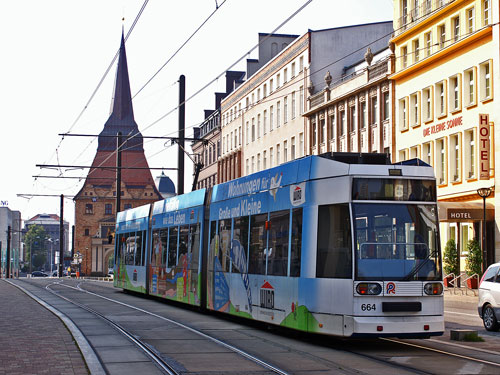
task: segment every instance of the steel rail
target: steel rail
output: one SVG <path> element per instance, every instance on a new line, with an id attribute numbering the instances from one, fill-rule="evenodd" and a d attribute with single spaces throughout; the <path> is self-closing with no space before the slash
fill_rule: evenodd
<path id="1" fill-rule="evenodd" d="M 87 311 L 102 319 L 116 329 L 123 335 L 132 342 L 144 352 L 158 367 L 166 373 L 170 375 L 181 375 L 164 360 L 159 355 L 140 340 L 136 338 L 130 333 L 125 329 L 119 325 L 95 310 L 87 306 L 74 301 L 56 292 L 49 287 L 55 285 L 65 285 L 61 282 L 55 282 L 50 284 L 46 285 L 45 289 L 54 295 L 65 300 L 66 301 Z"/>
<path id="2" fill-rule="evenodd" d="M 271 371 L 274 373 L 282 375 L 289 375 L 287 372 L 272 365 L 240 349 L 222 341 L 203 332 L 179 322 L 131 305 L 120 301 L 115 300 L 81 288 L 80 283 L 75 287 L 60 283 L 58 285 L 77 290 L 97 297 L 132 309 L 171 323 L 212 341 L 222 346 Z"/>

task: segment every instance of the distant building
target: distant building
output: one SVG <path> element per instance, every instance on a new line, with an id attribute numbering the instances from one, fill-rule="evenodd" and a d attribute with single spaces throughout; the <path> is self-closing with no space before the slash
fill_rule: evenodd
<path id="1" fill-rule="evenodd" d="M 25 231 L 26 234 L 30 228 L 35 225 L 43 227 L 46 233 L 47 237 L 45 241 L 44 246 L 47 252 L 45 270 L 51 270 L 51 260 L 54 267 L 55 263 L 55 252 L 61 251 L 59 243 L 60 239 L 60 216 L 55 214 L 45 214 L 38 214 L 32 218 L 24 221 Z M 69 248 L 69 223 L 63 220 L 63 248 L 64 256 L 68 256 Z M 56 270 L 56 267 L 52 268 Z"/>
<path id="2" fill-rule="evenodd" d="M 304 113 L 309 109 L 307 105 L 309 96 L 313 96 L 315 100 L 309 101 L 310 105 L 319 109 L 325 84 L 324 78 L 329 71 L 333 81 L 337 82 L 354 65 L 363 59 L 367 47 L 376 52 L 385 48 L 392 31 L 392 22 L 382 22 L 373 24 L 359 25 L 314 31 L 310 30 L 300 37 L 296 36 L 278 53 L 274 54 L 273 45 L 268 46 L 272 58 L 221 102 L 221 155 L 219 162 L 219 183 L 279 165 L 311 153 L 319 153 L 323 148 L 319 146 L 322 141 L 320 133 L 309 126 Z M 323 140 L 325 151 L 331 150 L 329 141 Z"/>
<path id="3" fill-rule="evenodd" d="M 156 186 L 162 197 L 164 199 L 177 195 L 176 194 L 175 186 L 172 180 L 162 171 L 161 175 L 157 177 L 155 181 L 156 185 Z"/>
<path id="4" fill-rule="evenodd" d="M 7 244 L 7 236 L 8 227 L 11 226 L 11 241 L 10 245 L 11 253 L 11 259 L 13 259 L 12 272 L 15 275 L 19 268 L 19 264 L 23 261 L 24 257 L 23 249 L 21 241 L 22 239 L 22 235 L 21 230 L 22 226 L 21 213 L 18 211 L 14 211 L 7 207 L 0 207 L 0 238 L 1 270 L 0 274 L 5 275 Z"/>
<path id="5" fill-rule="evenodd" d="M 98 139 L 97 152 L 87 177 L 83 186 L 74 199 L 75 203 L 75 251 L 83 255 L 81 266 L 84 273 L 98 275 L 107 273 L 109 266 L 113 261 L 113 243 L 109 243 L 109 235 L 114 232 L 116 212 L 161 200 L 162 196 L 156 187 L 144 154 L 143 139 L 134 118 L 124 39 L 122 35 L 113 100 L 112 111 Z M 121 155 L 122 161 L 121 184 L 121 207 L 116 208 L 116 196 L 117 192 L 116 177 L 116 163 L 117 135 L 119 131 L 123 134 L 123 142 Z M 127 167 L 141 168 L 143 169 L 127 169 Z"/>

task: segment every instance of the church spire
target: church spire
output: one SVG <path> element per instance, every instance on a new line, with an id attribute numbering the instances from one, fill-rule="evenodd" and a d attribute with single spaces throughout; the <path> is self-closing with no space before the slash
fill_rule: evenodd
<path id="1" fill-rule="evenodd" d="M 123 136 L 134 137 L 126 143 L 125 148 L 129 150 L 143 151 L 142 143 L 142 136 L 139 132 L 134 117 L 126 53 L 125 47 L 124 34 L 122 29 L 121 41 L 115 83 L 112 108 L 111 113 L 98 140 L 98 151 L 114 151 L 116 148 L 116 138 L 104 137 L 102 135 L 111 136 L 116 136 L 120 130 Z"/>

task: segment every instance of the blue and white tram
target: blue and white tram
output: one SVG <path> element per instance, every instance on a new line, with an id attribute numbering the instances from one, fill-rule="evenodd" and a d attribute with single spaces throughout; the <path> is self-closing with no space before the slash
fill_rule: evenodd
<path id="1" fill-rule="evenodd" d="M 425 165 L 392 165 L 384 155 L 362 154 L 329 154 L 307 157 L 216 186 L 210 191 L 199 191 L 198 208 L 204 194 L 204 209 L 199 208 L 198 229 L 206 241 L 200 241 L 198 287 L 190 301 L 179 297 L 181 280 L 178 285 L 175 299 L 213 310 L 305 331 L 342 336 L 394 336 L 423 337 L 442 334 L 444 330 L 441 262 L 438 229 L 435 181 L 432 168 Z M 178 229 L 172 243 L 182 243 Z M 155 273 L 150 270 L 147 274 L 150 287 Z M 161 250 L 154 252 L 168 258 Z M 155 258 L 150 255 L 145 258 L 150 261 Z M 161 263 L 159 270 L 167 265 Z"/>

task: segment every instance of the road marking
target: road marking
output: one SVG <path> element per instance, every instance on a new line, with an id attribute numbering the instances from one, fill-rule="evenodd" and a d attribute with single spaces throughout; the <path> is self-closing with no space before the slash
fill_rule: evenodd
<path id="1" fill-rule="evenodd" d="M 445 310 L 444 313 L 450 314 L 461 315 L 475 317 L 477 317 L 479 320 L 480 318 L 478 314 L 476 314 L 463 313 L 457 312 L 449 311 Z"/>
<path id="2" fill-rule="evenodd" d="M 499 355 L 499 352 L 495 351 L 488 350 L 486 349 L 473 347 L 451 342 L 443 342 L 443 341 L 435 339 L 428 339 L 428 341 L 432 341 L 433 342 L 438 343 L 441 345 L 444 343 L 447 345 L 453 346 L 465 349 L 472 350 L 494 355 Z"/>
<path id="3" fill-rule="evenodd" d="M 500 367 L 500 363 L 494 362 L 489 361 L 471 357 L 445 351 L 420 345 L 410 343 L 403 341 L 387 338 L 381 338 L 381 340 L 398 343 L 400 344 L 418 348 L 438 353 L 443 354 L 462 359 L 476 362 L 494 366 L 496 367 Z"/>

